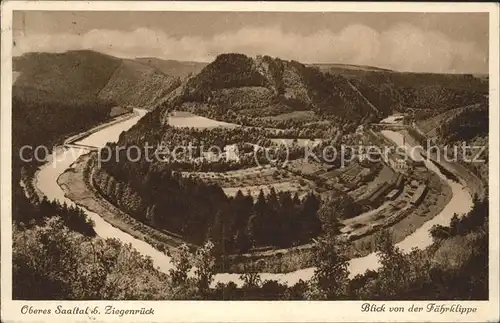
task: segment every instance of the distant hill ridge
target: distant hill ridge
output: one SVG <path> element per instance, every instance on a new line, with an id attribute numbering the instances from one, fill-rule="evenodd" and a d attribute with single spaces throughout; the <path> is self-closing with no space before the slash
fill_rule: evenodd
<path id="1" fill-rule="evenodd" d="M 389 69 L 372 66 L 364 65 L 342 64 L 320 63 L 313 63 L 311 64 L 306 64 L 307 66 L 320 68 L 321 70 L 326 72 L 330 71 L 330 72 L 336 69 L 340 71 L 352 70 L 359 71 L 364 71 L 387 72 L 396 72 L 394 71 Z"/>
<path id="2" fill-rule="evenodd" d="M 256 116 L 273 116 L 296 111 L 310 111 L 356 122 L 377 116 L 410 109 L 436 110 L 441 113 L 449 109 L 482 102 L 488 96 L 488 78 L 475 78 L 471 75 L 400 73 L 374 67 L 343 64 L 306 64 L 264 56 L 251 57 L 241 54 L 220 54 L 212 63 L 186 62 L 148 57 L 132 59 L 123 59 L 88 50 L 76 50 L 63 53 L 28 53 L 13 59 L 13 70 L 19 72 L 14 87 L 16 92 L 34 93 L 42 98 L 62 100 L 70 98 L 96 98 L 113 101 L 118 105 L 127 105 L 151 109 L 168 101 L 173 102 L 179 107 L 197 110 L 210 108 L 238 111 L 243 115 Z"/>
<path id="3" fill-rule="evenodd" d="M 154 67 L 166 74 L 174 77 L 178 77 L 182 79 L 192 74 L 196 74 L 200 72 L 208 63 L 200 62 L 188 61 L 166 60 L 153 57 L 139 57 L 135 59 L 135 60 L 143 64 Z"/>
<path id="4" fill-rule="evenodd" d="M 89 50 L 77 50 L 61 53 L 28 53 L 13 59 L 13 68 L 17 76 L 14 86 L 14 93 L 21 95 L 28 95 L 49 101 L 59 101 L 67 99 L 90 100 L 99 99 L 107 101 L 111 101 L 120 106 L 131 106 L 150 109 L 158 105 L 161 99 L 180 84 L 180 79 L 166 73 L 159 68 L 133 59 L 122 59 Z"/>

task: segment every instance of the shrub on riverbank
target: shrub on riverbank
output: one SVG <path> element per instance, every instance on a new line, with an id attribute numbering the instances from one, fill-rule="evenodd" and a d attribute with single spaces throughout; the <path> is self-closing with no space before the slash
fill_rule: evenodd
<path id="1" fill-rule="evenodd" d="M 451 235 L 438 240 L 427 250 L 415 250 L 405 255 L 382 233 L 377 236 L 377 249 L 381 258 L 381 267 L 375 271 L 369 271 L 352 279 L 347 279 L 347 259 L 342 241 L 334 237 L 326 237 L 314 251 L 312 265 L 317 268 L 311 281 L 301 281 L 290 287 L 272 280 L 262 281 L 258 273 L 247 268 L 242 276 L 243 286 L 239 287 L 232 283 L 219 283 L 211 288 L 207 288 L 214 276 L 212 248 L 208 245 L 191 255 L 187 249 L 182 249 L 176 259 L 186 259 L 186 265 L 176 262 L 170 274 L 164 274 L 155 269 L 151 259 L 143 256 L 129 245 L 124 245 L 114 239 L 89 238 L 68 229 L 58 216 L 52 217 L 43 224 L 27 229 L 14 227 L 13 254 L 13 299 L 92 299 L 137 300 L 184 299 L 265 300 L 306 299 L 403 300 L 466 299 L 483 300 L 488 298 L 488 208 L 478 202 L 470 213 L 446 229 Z M 198 265 L 204 271 L 195 271 L 193 277 L 187 274 L 193 265 Z M 172 280 L 173 274 L 180 279 Z"/>
<path id="2" fill-rule="evenodd" d="M 143 256 L 129 245 L 123 245 L 115 239 L 90 239 L 69 229 L 59 217 L 51 217 L 45 224 L 25 230 L 14 228 L 13 251 L 13 299 L 48 300 L 90 300 L 107 299 L 111 300 L 158 299 L 169 299 L 173 296 L 169 290 L 168 277 L 155 270 L 151 260 Z"/>

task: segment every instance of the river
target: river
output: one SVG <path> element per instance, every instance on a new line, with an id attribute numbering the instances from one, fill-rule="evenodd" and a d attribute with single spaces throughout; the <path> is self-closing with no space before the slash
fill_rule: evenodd
<path id="1" fill-rule="evenodd" d="M 49 200 L 55 199 L 61 202 L 65 202 L 69 205 L 74 205 L 74 202 L 65 197 L 63 190 L 59 186 L 56 179 L 80 156 L 88 152 L 86 149 L 67 148 L 59 147 L 54 150 L 50 160 L 40 168 L 36 175 L 35 184 L 41 192 L 45 194 Z M 164 271 L 168 271 L 172 267 L 168 257 L 145 242 L 134 237 L 114 227 L 97 214 L 84 208 L 86 214 L 95 222 L 94 229 L 99 237 L 106 238 L 116 238 L 120 240 L 124 243 L 130 243 L 140 252 L 151 257 L 156 265 Z M 127 130 L 133 126 L 139 119 L 147 113 L 147 110 L 135 109 L 137 115 L 131 118 L 104 128 L 98 131 L 93 133 L 79 141 L 74 142 L 75 145 L 84 145 L 89 146 L 102 147 L 108 142 L 116 142 L 122 132 Z"/>
<path id="2" fill-rule="evenodd" d="M 466 213 L 472 206 L 472 198 L 464 186 L 445 177 L 432 162 L 425 160 L 426 166 L 449 184 L 453 195 L 450 201 L 438 215 L 424 224 L 413 233 L 396 245 L 407 253 L 414 247 L 422 249 L 430 245 L 432 241 L 428 230 L 435 224 L 448 225 L 454 213 Z M 44 164 L 36 174 L 35 181 L 37 188 L 47 196 L 49 200 L 55 199 L 73 206 L 75 204 L 65 196 L 63 191 L 56 182 L 58 178 L 78 157 L 87 152 L 85 149 L 57 147 L 53 152 L 51 160 Z M 172 267 L 169 257 L 145 242 L 135 238 L 104 221 L 99 215 L 84 209 L 90 218 L 94 221 L 96 234 L 104 238 L 116 238 L 125 243 L 131 243 L 133 247 L 143 254 L 151 257 L 154 263 L 161 271 L 166 272 Z M 134 125 L 147 111 L 136 109 L 138 115 L 126 120 L 101 129 L 74 143 L 89 146 L 102 147 L 108 142 L 114 142 L 118 140 L 120 134 Z M 276 280 L 291 286 L 301 280 L 308 280 L 313 276 L 314 268 L 307 268 L 287 273 L 261 273 L 262 280 L 271 279 Z M 373 253 L 366 256 L 349 260 L 350 277 L 363 273 L 369 269 L 376 270 L 379 266 L 378 257 Z M 240 287 L 243 283 L 240 278 L 240 274 L 220 273 L 215 276 L 213 285 L 219 282 L 226 283 L 232 281 Z M 403 144 L 403 137 L 400 133 L 392 131 L 382 131 L 383 135 L 399 145 Z M 407 142 L 406 149 L 413 152 L 412 156 L 416 159 L 423 158 L 417 150 L 413 151 Z"/>

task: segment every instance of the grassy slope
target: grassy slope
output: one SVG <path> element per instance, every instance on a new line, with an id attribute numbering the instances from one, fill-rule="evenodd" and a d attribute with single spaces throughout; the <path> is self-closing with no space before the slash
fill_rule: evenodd
<path id="1" fill-rule="evenodd" d="M 486 188 L 489 174 L 488 165 L 488 143 L 489 139 L 488 130 L 488 106 L 485 104 L 476 104 L 451 110 L 432 118 L 417 123 L 421 131 L 425 132 L 427 137 L 435 140 L 435 142 L 443 146 L 457 147 L 458 151 L 456 155 L 458 163 L 453 163 L 453 167 L 458 169 L 462 173 L 468 173 L 466 169 L 471 170 L 473 174 L 463 175 L 475 193 L 482 197 L 484 190 L 478 187 L 482 186 Z M 471 147 L 467 153 L 467 159 L 462 155 L 461 148 L 462 142 L 466 142 L 469 147 Z M 454 154 L 453 152 L 449 158 L 453 158 Z M 476 156 L 481 152 L 481 157 Z M 484 152 L 480 147 L 484 147 Z M 482 180 L 483 185 L 479 184 Z"/>
<path id="2" fill-rule="evenodd" d="M 137 62 L 133 60 L 124 60 L 113 74 L 106 86 L 99 92 L 99 97 L 103 99 L 111 100 L 122 106 L 131 106 L 143 108 L 151 108 L 157 105 L 160 99 L 161 99 L 180 83 L 177 78 L 168 76 L 157 69 Z"/>

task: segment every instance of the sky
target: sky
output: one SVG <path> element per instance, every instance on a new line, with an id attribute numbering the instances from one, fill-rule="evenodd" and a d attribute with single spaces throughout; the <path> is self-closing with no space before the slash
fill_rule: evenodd
<path id="1" fill-rule="evenodd" d="M 14 56 L 29 52 L 60 52 L 79 49 L 90 49 L 124 58 L 143 57 L 211 62 L 218 54 L 232 52 L 243 53 L 251 56 L 266 55 L 308 63 L 337 63 L 375 66 L 401 71 L 447 73 L 488 73 L 489 29 L 488 13 L 356 13 L 336 12 L 294 13 L 264 12 L 115 12 L 78 11 L 71 12 L 15 11 L 13 20 Z"/>

